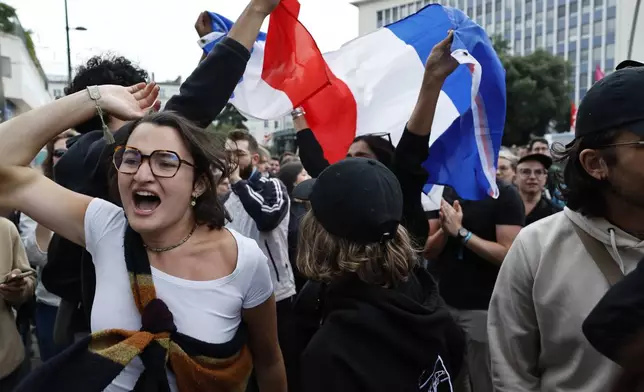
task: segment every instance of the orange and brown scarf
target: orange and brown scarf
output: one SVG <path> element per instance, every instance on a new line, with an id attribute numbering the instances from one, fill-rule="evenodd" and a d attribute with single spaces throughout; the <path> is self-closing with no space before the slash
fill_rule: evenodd
<path id="1" fill-rule="evenodd" d="M 140 235 L 128 226 L 126 230 L 124 244 L 125 258 L 135 302 L 141 314 L 142 326 L 141 331 L 108 330 L 95 333 L 81 340 L 65 351 L 36 369 L 18 388 L 16 392 L 53 391 L 69 391 L 98 392 L 104 390 L 135 357 L 140 356 L 145 368 L 134 388 L 133 392 L 170 392 L 166 371 L 168 367 L 175 375 L 179 391 L 186 392 L 216 391 L 245 392 L 247 382 L 252 370 L 252 358 L 246 343 L 246 330 L 243 323 L 232 341 L 221 344 L 212 344 L 203 342 L 177 332 L 171 313 L 163 301 L 157 298 L 152 278 L 149 260 Z"/>

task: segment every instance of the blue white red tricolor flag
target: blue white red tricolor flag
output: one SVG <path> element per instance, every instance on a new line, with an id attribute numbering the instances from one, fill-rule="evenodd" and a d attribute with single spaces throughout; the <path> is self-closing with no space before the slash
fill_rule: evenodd
<path id="1" fill-rule="evenodd" d="M 476 200 L 489 196 L 497 197 L 496 164 L 504 127 L 506 108 L 505 72 L 485 31 L 458 9 L 433 4 L 402 20 L 349 42 L 336 51 L 322 55 L 308 32 L 298 20 L 299 4 L 296 0 L 283 0 L 271 16 L 268 32 L 260 34 L 254 46 L 249 64 L 242 80 L 237 87 L 231 101 L 242 113 L 261 119 L 274 119 L 287 114 L 300 105 L 307 111 L 307 120 L 330 162 L 342 160 L 355 136 L 373 133 L 389 132 L 395 145 L 400 138 L 417 100 L 424 72 L 424 65 L 433 46 L 445 38 L 450 29 L 455 30 L 451 54 L 461 65 L 446 81 L 441 92 L 431 134 L 429 159 L 423 164 L 429 174 L 429 184 L 450 185 L 462 198 Z M 232 26 L 232 21 L 212 12 L 215 34 L 225 35 Z M 429 185 L 424 189 L 428 193 L 443 189 Z"/>

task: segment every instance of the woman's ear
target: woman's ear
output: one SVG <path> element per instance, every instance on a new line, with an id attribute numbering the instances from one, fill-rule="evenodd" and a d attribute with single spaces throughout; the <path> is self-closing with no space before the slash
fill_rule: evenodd
<path id="1" fill-rule="evenodd" d="M 193 188 L 193 195 L 196 199 L 197 198 L 204 194 L 206 191 L 208 187 L 208 182 L 207 178 L 205 174 L 202 174 L 197 180 Z"/>

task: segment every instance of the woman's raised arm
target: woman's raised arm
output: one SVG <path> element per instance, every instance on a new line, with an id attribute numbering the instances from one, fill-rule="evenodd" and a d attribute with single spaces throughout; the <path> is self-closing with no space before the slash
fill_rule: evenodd
<path id="1" fill-rule="evenodd" d="M 154 105 L 158 96 L 158 87 L 153 83 L 149 84 L 142 83 L 129 87 L 107 85 L 95 87 L 97 101 L 93 100 L 87 91 L 83 91 L 64 97 L 53 102 L 30 111 L 1 124 L 0 125 L 0 165 L 10 165 L 27 166 L 44 146 L 54 137 L 66 130 L 72 128 L 95 115 L 98 107 L 116 117 L 125 120 L 135 119 L 143 116 L 146 110 Z"/>

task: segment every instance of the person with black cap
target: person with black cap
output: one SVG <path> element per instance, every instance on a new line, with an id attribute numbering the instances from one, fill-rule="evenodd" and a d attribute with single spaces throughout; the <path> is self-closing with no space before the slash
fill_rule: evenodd
<path id="1" fill-rule="evenodd" d="M 528 225 L 562 210 L 561 208 L 555 205 L 543 195 L 548 176 L 548 172 L 553 162 L 549 156 L 539 153 L 524 156 L 519 160 L 516 169 L 517 175 L 514 182 L 525 207 L 526 219 L 525 225 Z"/>
<path id="2" fill-rule="evenodd" d="M 451 384 L 459 372 L 465 349 L 463 333 L 456 325 L 438 294 L 436 283 L 424 269 L 418 267 L 418 259 L 407 230 L 401 226 L 403 211 L 403 199 L 401 187 L 395 175 L 378 161 L 364 158 L 349 158 L 328 167 L 314 180 L 301 184 L 308 191 L 308 195 L 298 195 L 309 200 L 311 209 L 302 221 L 297 263 L 300 271 L 310 279 L 327 283 L 327 289 L 321 305 L 323 315 L 320 328 L 309 343 L 301 358 L 301 380 L 306 392 L 328 391 L 451 391 Z"/>
<path id="3" fill-rule="evenodd" d="M 568 206 L 561 212 L 535 222 L 520 232 L 502 264 L 489 308 L 488 334 L 490 342 L 491 360 L 496 391 L 538 391 L 547 392 L 590 391 L 610 391 L 621 368 L 595 349 L 582 333 L 582 323 L 613 284 L 634 270 L 644 255 L 644 116 L 644 67 L 632 67 L 618 70 L 594 84 L 584 97 L 578 109 L 575 138 L 565 149 L 554 151 L 556 158 L 563 159 L 565 188 L 563 194 Z M 628 342 L 619 320 L 606 317 L 602 322 L 593 322 L 595 334 L 587 327 L 585 331 L 594 346 L 602 351 L 624 347 L 616 341 Z M 623 302 L 613 302 L 613 310 L 628 312 L 630 300 L 626 297 Z"/>

